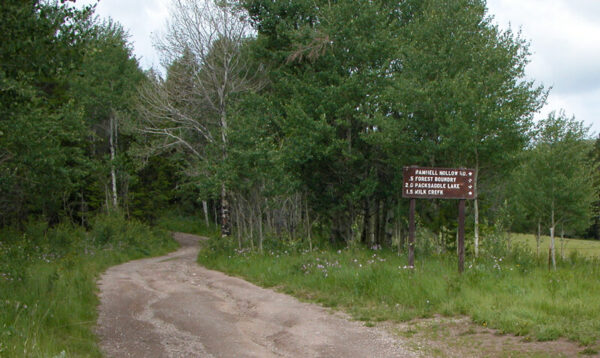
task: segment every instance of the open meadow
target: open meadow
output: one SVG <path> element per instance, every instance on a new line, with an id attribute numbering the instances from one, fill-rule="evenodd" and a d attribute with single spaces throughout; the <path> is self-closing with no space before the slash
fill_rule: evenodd
<path id="1" fill-rule="evenodd" d="M 564 250 L 564 257 L 568 257 L 575 253 L 580 256 L 590 258 L 600 258 L 600 240 L 589 240 L 565 238 L 563 243 L 559 236 L 555 238 L 556 251 L 557 257 L 561 257 Z M 524 245 L 529 248 L 532 252 L 536 253 L 536 236 L 532 234 L 511 234 L 512 243 Z M 547 255 L 550 245 L 550 237 L 542 234 L 540 242 L 540 255 Z"/>

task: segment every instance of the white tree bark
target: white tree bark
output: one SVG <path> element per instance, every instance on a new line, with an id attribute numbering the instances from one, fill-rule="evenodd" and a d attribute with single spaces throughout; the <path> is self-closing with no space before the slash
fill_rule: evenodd
<path id="1" fill-rule="evenodd" d="M 555 239 L 555 226 L 556 226 L 554 209 L 552 209 L 551 213 L 551 217 L 550 238 L 550 246 L 551 256 L 552 266 L 553 270 L 556 270 L 556 260 Z"/>
<path id="2" fill-rule="evenodd" d="M 208 207 L 207 202 L 208 201 L 204 200 L 202 202 L 203 211 L 205 220 L 206 227 L 208 228 L 209 226 L 209 222 Z"/>
<path id="3" fill-rule="evenodd" d="M 475 195 L 474 204 L 474 251 L 475 257 L 478 257 L 479 251 L 479 217 L 478 194 L 478 177 L 479 169 L 478 156 L 476 155 L 475 177 L 474 178 L 474 191 Z"/>
<path id="4" fill-rule="evenodd" d="M 111 161 L 111 173 L 112 195 L 112 205 L 114 209 L 118 208 L 118 201 L 117 182 L 115 162 L 116 158 L 117 134 L 117 125 L 114 113 L 110 118 L 109 129 L 110 130 L 109 141 Z"/>

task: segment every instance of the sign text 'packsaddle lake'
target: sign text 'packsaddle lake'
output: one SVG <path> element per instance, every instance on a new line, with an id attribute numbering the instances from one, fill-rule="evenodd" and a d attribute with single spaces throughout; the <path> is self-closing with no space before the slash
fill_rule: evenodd
<path id="1" fill-rule="evenodd" d="M 403 170 L 403 197 L 408 198 L 419 198 L 432 199 L 436 198 L 445 199 L 474 199 L 476 195 L 475 190 L 475 170 L 471 169 L 465 169 L 418 167 L 405 167 Z"/>

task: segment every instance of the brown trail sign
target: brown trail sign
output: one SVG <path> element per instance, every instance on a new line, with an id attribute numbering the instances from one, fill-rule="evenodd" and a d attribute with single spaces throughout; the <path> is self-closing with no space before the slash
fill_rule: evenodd
<path id="1" fill-rule="evenodd" d="M 410 199 L 409 224 L 409 249 L 408 258 L 410 267 L 414 267 L 414 250 L 415 228 L 414 218 L 416 206 L 415 199 L 459 199 L 458 234 L 458 269 L 461 274 L 464 269 L 464 257 L 465 253 L 464 240 L 465 202 L 466 199 L 476 199 L 475 183 L 476 173 L 474 169 L 452 168 L 444 168 L 422 167 L 411 166 L 403 168 L 403 183 L 402 196 Z"/>
<path id="2" fill-rule="evenodd" d="M 445 199 L 475 199 L 475 171 L 471 169 L 428 168 L 414 167 L 405 167 L 403 170 L 403 197 L 410 198 L 419 198 L 432 199 L 436 198 Z"/>

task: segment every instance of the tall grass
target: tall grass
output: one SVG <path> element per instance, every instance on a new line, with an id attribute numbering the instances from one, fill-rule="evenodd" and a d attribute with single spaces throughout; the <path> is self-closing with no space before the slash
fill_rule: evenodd
<path id="1" fill-rule="evenodd" d="M 457 274 L 457 261 L 454 255 L 447 254 L 422 256 L 417 258 L 415 270 L 407 268 L 407 259 L 389 250 L 374 250 L 358 247 L 343 249 L 327 248 L 310 252 L 297 242 L 276 250 L 267 250 L 263 255 L 249 250 L 236 250 L 234 241 L 213 238 L 199 255 L 199 262 L 206 266 L 248 279 L 260 285 L 270 287 L 275 286 L 282 291 L 328 306 L 346 310 L 358 319 L 369 321 L 391 320 L 400 321 L 436 315 L 468 315 L 477 323 L 500 331 L 543 341 L 564 337 L 589 346 L 600 339 L 600 263 L 575 257 L 561 262 L 557 271 L 549 271 L 544 260 L 537 261 L 531 253 L 519 247 L 509 250 L 482 250 L 485 254 L 477 260 L 468 259 L 464 275 Z"/>
<path id="2" fill-rule="evenodd" d="M 140 222 L 127 220 L 119 215 L 105 215 L 96 217 L 88 233 L 79 227 L 63 224 L 50 229 L 42 222 L 30 222 L 24 232 L 5 228 L 0 233 L 0 357 L 70 357 L 74 356 L 101 357 L 93 330 L 96 323 L 96 309 L 98 302 L 95 282 L 99 273 L 108 267 L 128 260 L 167 252 L 178 247 L 165 230 L 152 229 Z"/>

